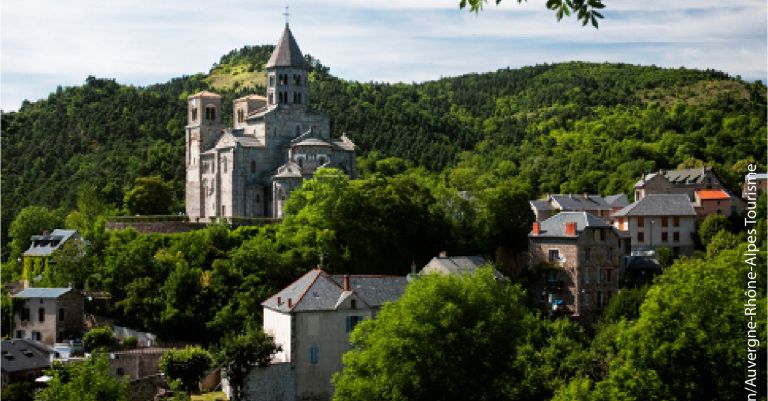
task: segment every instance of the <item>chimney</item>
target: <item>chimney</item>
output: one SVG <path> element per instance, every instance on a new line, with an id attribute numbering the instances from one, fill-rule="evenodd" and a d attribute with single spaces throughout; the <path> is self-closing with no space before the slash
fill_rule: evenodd
<path id="1" fill-rule="evenodd" d="M 289 309 L 293 307 L 292 300 L 291 298 L 288 298 L 287 303 L 288 303 L 288 307 Z"/>
<path id="2" fill-rule="evenodd" d="M 576 236 L 576 228 L 577 226 L 576 222 L 566 222 L 565 225 L 565 234 L 568 236 Z"/>
<path id="3" fill-rule="evenodd" d="M 279 295 L 277 298 L 277 305 L 280 306 L 282 302 L 281 298 Z"/>
<path id="4" fill-rule="evenodd" d="M 583 192 L 582 194 L 582 198 L 586 200 L 587 199 L 589 198 L 589 194 L 587 192 Z"/>
<path id="5" fill-rule="evenodd" d="M 416 262 L 412 260 L 411 267 L 411 274 L 416 274 L 416 270 L 417 268 L 415 263 Z"/>
<path id="6" fill-rule="evenodd" d="M 343 285 L 344 287 L 344 291 L 351 291 L 349 276 L 350 275 L 344 275 Z"/>
<path id="7" fill-rule="evenodd" d="M 447 256 L 447 252 L 445 251 L 440 251 L 439 256 L 439 258 L 446 258 Z"/>
<path id="8" fill-rule="evenodd" d="M 533 222 L 533 226 L 532 230 L 534 235 L 539 235 L 540 233 L 540 223 L 538 222 Z"/>

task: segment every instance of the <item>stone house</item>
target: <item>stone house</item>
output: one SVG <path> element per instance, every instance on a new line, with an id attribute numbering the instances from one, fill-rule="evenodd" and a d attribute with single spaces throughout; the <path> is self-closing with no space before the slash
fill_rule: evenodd
<path id="1" fill-rule="evenodd" d="M 691 202 L 686 194 L 649 194 L 614 214 L 614 227 L 629 234 L 632 242 L 632 250 L 654 250 L 659 247 L 666 247 L 671 249 L 675 255 L 690 255 L 694 251 L 697 220 L 697 215 Z"/>
<path id="2" fill-rule="evenodd" d="M 587 212 L 562 212 L 542 221 L 533 223 L 533 228 L 529 235 L 529 267 L 543 274 L 541 287 L 534 290 L 539 301 L 545 304 L 555 313 L 566 314 L 587 322 L 592 322 L 619 288 L 619 272 L 623 258 L 629 254 L 629 241 L 624 235 L 604 220 Z"/>
<path id="3" fill-rule="evenodd" d="M 622 194 L 603 196 L 585 193 L 580 195 L 574 194 L 561 194 L 549 195 L 544 199 L 528 201 L 534 214 L 536 221 L 546 220 L 558 211 L 584 211 L 605 219 L 609 219 L 612 213 L 619 210 L 629 204 L 626 195 Z"/>
<path id="4" fill-rule="evenodd" d="M 699 220 L 703 220 L 707 216 L 713 214 L 721 214 L 727 217 L 731 215 L 733 212 L 731 205 L 731 196 L 724 191 L 719 189 L 697 189 L 694 194 L 694 207 Z"/>
<path id="5" fill-rule="evenodd" d="M 14 311 L 14 338 L 35 340 L 51 346 L 55 343 L 64 341 L 68 337 L 80 337 L 83 331 L 84 323 L 84 299 L 80 292 L 71 288 L 28 288 L 12 296 L 12 298 L 23 300 L 23 304 L 19 309 Z"/>
<path id="6" fill-rule="evenodd" d="M 282 347 L 282 351 L 276 354 L 270 367 L 253 369 L 249 375 L 246 386 L 247 400 L 329 400 L 333 393 L 331 378 L 332 374 L 342 369 L 342 355 L 350 349 L 349 334 L 359 322 L 374 317 L 384 303 L 398 300 L 402 295 L 407 284 L 406 277 L 367 275 L 330 275 L 319 268 L 308 272 L 297 280 L 262 303 L 263 309 L 263 330 L 274 337 L 276 343 Z"/>
<path id="7" fill-rule="evenodd" d="M 327 115 L 311 109 L 308 76 L 308 66 L 287 24 L 266 66 L 267 96 L 252 95 L 233 100 L 234 127 L 224 129 L 221 122 L 221 95 L 205 91 L 188 96 L 188 122 L 185 135 L 186 147 L 186 212 L 192 222 L 203 222 L 222 217 L 282 217 L 285 203 L 292 190 L 298 187 L 320 167 L 335 167 L 351 177 L 356 177 L 355 144 L 346 137 L 331 138 L 330 121 Z"/>
<path id="8" fill-rule="evenodd" d="M 730 199 L 730 204 L 732 211 L 726 214 L 729 215 L 733 212 L 742 213 L 746 207 L 745 201 L 727 187 L 716 173 L 712 167 L 702 167 L 691 169 L 663 170 L 645 175 L 635 184 L 634 188 L 635 192 L 634 196 L 636 201 L 640 200 L 648 194 L 686 194 L 691 202 L 695 202 L 695 194 L 696 190 L 717 189 L 722 190 L 727 193 Z"/>
<path id="9" fill-rule="evenodd" d="M 159 359 L 170 348 L 151 347 L 114 351 L 110 352 L 110 374 L 114 377 L 126 377 L 130 380 L 134 380 L 156 375 L 160 373 L 159 364 Z"/>
<path id="10" fill-rule="evenodd" d="M 21 339 L 2 340 L 0 347 L 1 358 L 0 359 L 0 371 L 2 374 L 2 386 L 13 383 L 20 382 L 28 382 L 32 383 L 37 378 L 43 375 L 45 370 L 49 368 L 55 356 L 55 351 L 51 348 L 43 344 L 36 341 Z"/>

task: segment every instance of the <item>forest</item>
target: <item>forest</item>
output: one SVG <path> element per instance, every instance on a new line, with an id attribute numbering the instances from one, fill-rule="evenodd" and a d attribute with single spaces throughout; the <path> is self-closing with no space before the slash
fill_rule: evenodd
<path id="1" fill-rule="evenodd" d="M 741 275 L 736 252 L 724 252 L 743 242 L 743 234 L 729 226 L 714 235 L 693 258 L 679 261 L 653 285 L 615 298 L 599 327 L 587 329 L 565 321 L 549 321 L 526 304 L 519 254 L 526 249 L 532 215 L 527 201 L 551 193 L 632 194 L 632 186 L 643 173 L 665 168 L 712 166 L 727 185 L 738 192 L 749 162 L 766 171 L 766 86 L 761 82 L 747 82 L 720 72 L 621 64 L 573 62 L 502 70 L 410 84 L 344 81 L 310 55 L 310 105 L 330 116 L 334 136 L 345 134 L 357 144 L 360 179 L 352 180 L 332 169 L 322 169 L 289 197 L 284 220 L 278 224 L 234 229 L 220 224 L 183 234 L 140 234 L 133 230 L 111 231 L 105 228 L 110 216 L 183 212 L 186 96 L 203 89 L 223 94 L 224 115 L 231 121 L 231 100 L 263 89 L 255 79 L 225 80 L 223 75 L 261 72 L 272 46 L 248 46 L 225 55 L 205 74 L 186 76 L 148 87 L 125 86 L 112 79 L 88 77 L 82 86 L 59 88 L 46 99 L 24 103 L 17 112 L 2 112 L 2 248 L 4 281 L 23 274 L 18 259 L 29 244 L 29 236 L 60 227 L 76 228 L 89 243 L 84 255 L 77 249 L 61 249 L 36 284 L 110 291 L 113 303 L 104 313 L 124 325 L 157 333 L 163 339 L 215 346 L 219 340 L 261 324 L 261 301 L 315 265 L 339 273 L 404 274 L 439 253 L 484 255 L 521 282 L 496 295 L 509 301 L 513 338 L 506 331 L 488 332 L 490 344 L 498 340 L 513 358 L 493 364 L 507 384 L 497 382 L 485 399 L 725 399 L 734 393 L 734 376 L 726 370 L 737 365 L 739 352 L 735 347 L 738 294 L 724 290 Z M 364 324 L 354 333 L 360 349 L 387 350 L 386 337 L 393 335 L 386 316 L 403 314 L 419 291 L 437 296 L 468 283 L 426 283 L 382 314 L 381 323 Z M 382 362 L 376 352 L 349 356 L 350 370 L 337 377 L 338 399 L 359 399 L 384 384 L 364 377 L 368 368 Z M 726 315 L 695 309 L 705 299 L 689 286 L 694 278 L 716 297 L 706 299 Z M 137 198 L 150 183 L 166 193 L 161 201 L 137 202 Z M 714 389 L 694 390 L 689 385 L 706 372 Z M 381 399 L 430 399 L 428 394 L 388 388 L 410 396 Z M 692 328 L 706 321 L 729 328 L 718 335 L 708 323 L 699 331 Z M 674 338 L 674 327 L 690 330 L 688 342 Z M 669 359 L 681 364 L 682 374 L 664 366 Z M 435 310 L 410 308 L 412 314 L 435 315 Z M 729 355 L 724 369 L 714 369 L 722 354 Z M 707 349 L 709 340 L 730 349 Z M 765 221 L 765 197 L 761 198 L 760 217 Z M 461 349 L 461 343 L 445 343 L 446 349 Z M 476 399 L 464 394 L 446 392 L 464 399 Z M 423 381 L 439 389 L 445 383 Z M 699 355 L 701 359 L 687 360 L 683 355 Z"/>

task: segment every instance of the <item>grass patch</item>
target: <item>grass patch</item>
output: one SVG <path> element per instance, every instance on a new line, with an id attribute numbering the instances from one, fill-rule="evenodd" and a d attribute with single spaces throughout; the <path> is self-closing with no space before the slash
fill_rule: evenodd
<path id="1" fill-rule="evenodd" d="M 249 71 L 251 64 L 238 64 L 234 65 L 228 64 L 217 66 L 205 80 L 215 90 L 221 90 L 223 91 L 247 87 L 265 86 L 266 79 L 266 75 L 264 70 Z"/>

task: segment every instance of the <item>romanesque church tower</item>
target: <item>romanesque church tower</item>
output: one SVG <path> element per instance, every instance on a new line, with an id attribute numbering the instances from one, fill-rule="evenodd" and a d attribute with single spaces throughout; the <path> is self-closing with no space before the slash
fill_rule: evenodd
<path id="1" fill-rule="evenodd" d="M 287 24 L 266 66 L 267 90 L 266 97 L 254 94 L 233 100 L 233 128 L 223 128 L 221 124 L 221 97 L 215 93 L 204 91 L 188 97 L 188 123 L 186 130 L 186 208 L 190 221 L 205 221 L 233 217 L 282 217 L 285 204 L 292 190 L 298 187 L 320 167 L 331 167 L 339 169 L 352 177 L 356 177 L 355 146 L 348 138 L 331 139 L 330 122 L 326 115 L 311 109 L 306 62 Z"/>

